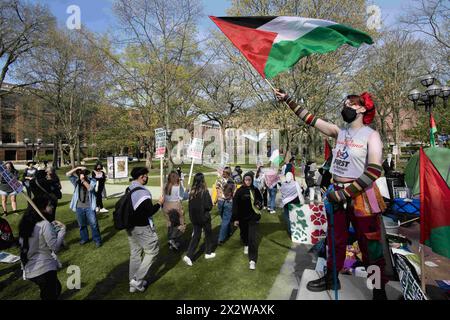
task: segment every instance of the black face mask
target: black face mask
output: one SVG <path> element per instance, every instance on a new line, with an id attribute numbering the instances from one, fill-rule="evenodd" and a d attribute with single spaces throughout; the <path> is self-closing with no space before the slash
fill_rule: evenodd
<path id="1" fill-rule="evenodd" d="M 353 122 L 356 118 L 357 117 L 357 113 L 355 109 L 348 107 L 344 107 L 342 111 L 341 112 L 342 117 L 345 122 L 349 123 Z"/>

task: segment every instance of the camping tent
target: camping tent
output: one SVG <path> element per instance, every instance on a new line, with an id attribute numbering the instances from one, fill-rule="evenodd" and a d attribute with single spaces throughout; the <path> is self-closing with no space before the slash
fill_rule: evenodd
<path id="1" fill-rule="evenodd" d="M 432 147 L 424 149 L 426 154 L 430 159 L 433 163 L 436 168 L 447 183 L 450 187 L 450 149 L 447 148 Z M 420 194 L 419 175 L 419 152 L 418 152 L 412 156 L 407 165 L 404 172 L 405 174 L 405 182 L 407 186 L 411 189 L 411 195 L 416 196 Z"/>

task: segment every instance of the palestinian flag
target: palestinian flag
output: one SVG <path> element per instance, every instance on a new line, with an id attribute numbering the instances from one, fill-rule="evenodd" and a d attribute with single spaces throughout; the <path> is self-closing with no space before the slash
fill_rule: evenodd
<path id="1" fill-rule="evenodd" d="M 435 121 L 431 113 L 430 114 L 430 145 L 433 147 L 437 146 L 436 145 L 435 141 L 435 137 L 434 135 L 437 131 L 437 129 Z"/>
<path id="2" fill-rule="evenodd" d="M 268 79 L 272 78 L 295 65 L 301 58 L 314 53 L 327 53 L 335 50 L 344 44 L 348 44 L 354 47 L 358 47 L 363 43 L 372 44 L 373 40 L 365 33 L 347 26 L 330 21 L 317 19 L 288 16 L 236 17 L 219 17 L 209 16 L 212 20 L 249 61 L 262 77 Z"/>
<path id="3" fill-rule="evenodd" d="M 420 221 L 421 238 L 420 242 L 430 247 L 436 253 L 446 257 L 450 259 L 450 189 L 446 182 L 442 177 L 431 161 L 426 155 L 421 147 L 420 152 Z"/>
<path id="4" fill-rule="evenodd" d="M 274 166 L 278 167 L 282 162 L 283 164 L 283 158 L 280 154 L 278 149 L 277 149 L 273 151 L 271 157 L 270 156 L 270 161 L 273 165 Z"/>

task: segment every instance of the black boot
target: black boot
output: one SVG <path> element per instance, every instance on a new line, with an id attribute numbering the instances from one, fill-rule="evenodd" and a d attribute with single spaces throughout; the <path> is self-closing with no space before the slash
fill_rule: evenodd
<path id="1" fill-rule="evenodd" d="M 333 274 L 332 272 L 328 272 L 321 278 L 308 282 L 307 287 L 308 290 L 314 292 L 319 292 L 329 290 L 335 290 L 333 278 Z M 337 289 L 340 290 L 341 288 L 339 278 L 337 278 Z"/>
<path id="2" fill-rule="evenodd" d="M 387 297 L 386 292 L 384 288 L 380 289 L 375 289 L 374 287 L 373 292 L 373 299 L 371 300 L 388 300 Z"/>

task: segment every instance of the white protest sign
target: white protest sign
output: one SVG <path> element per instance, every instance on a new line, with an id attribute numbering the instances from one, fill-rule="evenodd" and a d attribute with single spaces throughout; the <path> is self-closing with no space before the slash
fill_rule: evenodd
<path id="1" fill-rule="evenodd" d="M 392 148 L 392 154 L 394 155 L 398 155 L 399 151 L 398 150 L 398 145 L 394 145 Z"/>
<path id="2" fill-rule="evenodd" d="M 156 152 L 155 157 L 158 158 L 164 158 L 167 142 L 167 133 L 165 129 L 163 128 L 157 128 L 159 129 L 155 129 L 155 146 Z"/>
<path id="3" fill-rule="evenodd" d="M 198 138 L 194 138 L 188 150 L 188 157 L 195 159 L 201 160 L 202 159 L 203 147 L 203 139 Z"/>

